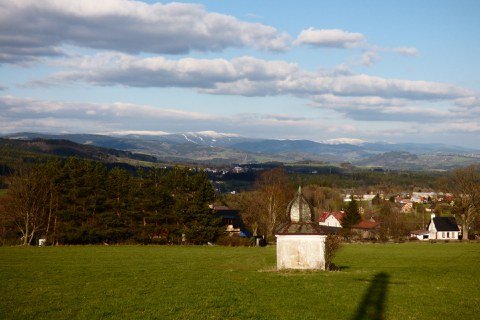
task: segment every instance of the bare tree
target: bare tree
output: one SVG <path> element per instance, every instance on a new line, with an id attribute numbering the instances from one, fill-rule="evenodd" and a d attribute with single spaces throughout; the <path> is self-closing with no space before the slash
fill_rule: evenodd
<path id="1" fill-rule="evenodd" d="M 259 210 L 261 210 L 261 222 L 264 226 L 267 233 L 267 238 L 272 237 L 276 226 L 280 223 L 286 221 L 286 209 L 292 194 L 291 190 L 289 188 L 289 182 L 287 174 L 283 167 L 276 167 L 278 168 L 263 172 L 257 182 L 257 187 L 259 194 Z"/>
<path id="2" fill-rule="evenodd" d="M 406 215 L 401 212 L 392 202 L 388 201 L 383 201 L 381 205 L 379 214 L 380 214 L 381 223 L 380 236 L 383 240 L 390 239 L 400 240 L 408 235 L 409 233 L 406 222 Z"/>
<path id="3" fill-rule="evenodd" d="M 44 176 L 40 170 L 30 169 L 24 169 L 10 179 L 10 187 L 7 194 L 6 207 L 6 211 L 15 224 L 22 235 L 22 244 L 26 246 L 31 244 L 34 238 L 45 225 L 47 213 L 46 207 L 48 200 L 48 190 Z"/>
<path id="4" fill-rule="evenodd" d="M 473 165 L 457 169 L 451 174 L 449 186 L 454 198 L 454 206 L 453 211 L 460 223 L 462 231 L 462 239 L 468 240 L 469 231 L 475 219 L 480 213 L 480 166 L 476 165 Z"/>
<path id="5" fill-rule="evenodd" d="M 255 235 L 265 234 L 267 230 L 263 230 L 261 215 L 261 211 L 259 209 L 261 206 L 259 202 L 260 197 L 258 191 L 251 191 L 238 194 L 234 198 L 234 206 L 239 209 L 241 214 L 242 220 L 245 224 L 253 233 Z"/>
<path id="6" fill-rule="evenodd" d="M 322 213 L 326 211 L 338 211 L 342 208 L 343 204 L 343 198 L 340 193 L 336 190 L 332 188 L 326 187 L 321 187 L 317 185 L 307 185 L 309 186 L 302 187 L 302 191 L 307 200 L 313 205 L 316 210 L 317 215 Z"/>
<path id="7" fill-rule="evenodd" d="M 286 221 L 286 210 L 292 191 L 289 187 L 289 182 L 287 174 L 281 166 L 274 169 L 263 172 L 256 182 L 255 189 L 256 190 L 239 194 L 232 199 L 235 205 L 240 211 L 243 221 L 252 232 L 257 235 L 265 235 L 268 239 L 272 237 L 276 226 L 280 223 Z"/>

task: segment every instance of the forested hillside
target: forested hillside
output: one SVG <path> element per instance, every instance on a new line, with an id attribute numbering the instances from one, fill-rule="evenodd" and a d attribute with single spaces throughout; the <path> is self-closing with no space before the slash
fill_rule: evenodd
<path id="1" fill-rule="evenodd" d="M 109 163 L 128 162 L 134 163 L 139 161 L 150 162 L 157 162 L 156 158 L 152 156 L 114 149 L 76 143 L 68 140 L 48 139 L 19 140 L 13 139 L 4 139 L 0 138 L 0 163 L 10 166 L 14 166 L 27 163 L 38 163 L 49 159 L 60 158 L 65 158 L 74 156 L 81 158 Z"/>

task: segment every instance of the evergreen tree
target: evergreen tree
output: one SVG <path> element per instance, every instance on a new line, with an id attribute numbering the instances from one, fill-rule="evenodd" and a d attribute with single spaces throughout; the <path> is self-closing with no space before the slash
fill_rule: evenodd
<path id="1" fill-rule="evenodd" d="M 357 201 L 352 196 L 350 201 L 347 205 L 346 209 L 345 210 L 345 214 L 341 222 L 343 228 L 347 229 L 351 229 L 351 227 L 357 224 L 361 221 L 361 216 L 359 212 L 359 209 Z"/>
<path id="2" fill-rule="evenodd" d="M 177 168 L 170 170 L 152 168 L 148 170 L 141 169 L 135 177 L 123 169 L 115 168 L 109 171 L 102 163 L 71 158 L 60 161 L 50 161 L 44 164 L 33 166 L 16 176 L 12 177 L 9 191 L 1 205 L 0 214 L 2 225 L 11 229 L 16 225 L 18 230 L 2 234 L 18 234 L 18 238 L 22 236 L 23 244 L 28 245 L 40 237 L 47 237 L 49 243 L 70 244 L 86 244 L 104 242 L 118 243 L 133 239 L 140 242 L 179 243 L 183 233 L 188 242 L 198 244 L 214 241 L 221 234 L 220 221 L 209 206 L 216 199 L 214 190 L 205 172 L 196 173 L 187 168 Z"/>
<path id="3" fill-rule="evenodd" d="M 373 199 L 372 200 L 372 205 L 380 205 L 381 203 L 381 199 L 379 194 L 377 193 Z"/>
<path id="4" fill-rule="evenodd" d="M 184 215 L 182 217 L 185 229 L 185 234 L 189 242 L 199 244 L 215 241 L 220 234 L 220 219 L 215 216 L 213 211 L 209 206 L 215 200 L 215 192 L 207 176 L 203 171 L 192 176 L 186 177 L 189 181 L 188 185 L 187 200 L 184 207 Z"/>

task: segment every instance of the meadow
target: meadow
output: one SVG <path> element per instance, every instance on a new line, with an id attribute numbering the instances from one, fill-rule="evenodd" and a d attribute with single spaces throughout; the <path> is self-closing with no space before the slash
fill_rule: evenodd
<path id="1" fill-rule="evenodd" d="M 431 319 L 478 319 L 480 312 L 480 243 L 404 243 L 400 244 L 347 244 L 342 247 L 334 261 L 341 270 L 332 272 L 320 271 L 276 271 L 275 247 L 258 248 L 207 246 L 75 246 L 53 247 L 0 247 L 0 318 L 5 319 Z"/>

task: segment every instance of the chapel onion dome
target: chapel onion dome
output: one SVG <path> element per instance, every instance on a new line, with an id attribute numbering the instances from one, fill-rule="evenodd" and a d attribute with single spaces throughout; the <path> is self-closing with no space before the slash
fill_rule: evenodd
<path id="1" fill-rule="evenodd" d="M 287 215 L 288 221 L 278 226 L 275 233 L 277 235 L 326 235 L 327 233 L 322 226 L 314 222 L 314 211 L 312 206 L 308 202 L 302 193 L 301 187 L 299 187 L 298 191 L 293 199 L 287 207 Z"/>
<path id="2" fill-rule="evenodd" d="M 301 186 L 300 186 L 293 200 L 288 204 L 287 209 L 287 217 L 289 222 L 301 223 L 304 222 L 314 222 L 315 217 L 313 208 L 306 199 L 302 192 Z"/>

